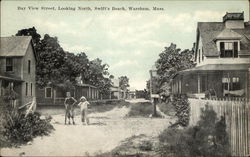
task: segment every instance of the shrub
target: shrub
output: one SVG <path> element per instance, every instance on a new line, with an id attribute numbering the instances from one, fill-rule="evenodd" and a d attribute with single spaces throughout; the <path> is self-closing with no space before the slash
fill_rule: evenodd
<path id="1" fill-rule="evenodd" d="M 139 149 L 143 151 L 152 151 L 153 150 L 153 146 L 152 142 L 146 140 L 142 141 L 139 145 Z"/>
<path id="2" fill-rule="evenodd" d="M 10 112 L 6 112 L 6 119 L 3 124 L 3 128 L 2 133 L 5 139 L 11 143 L 16 144 L 23 144 L 30 141 L 35 137 L 39 136 L 48 135 L 54 129 L 50 122 L 52 118 L 50 117 L 46 117 L 45 119 L 41 119 L 41 118 L 39 113 L 29 114 L 26 118 L 24 114 L 20 113 Z"/>
<path id="3" fill-rule="evenodd" d="M 141 103 L 136 103 L 131 105 L 131 108 L 128 114 L 128 116 L 133 117 L 141 116 L 142 117 L 147 117 L 151 114 L 153 113 L 153 105 L 149 102 L 139 102 Z"/>
<path id="4" fill-rule="evenodd" d="M 159 147 L 159 151 L 162 156 L 183 157 L 193 157 L 197 156 L 202 157 L 226 157 L 230 156 L 229 147 L 229 142 L 228 135 L 226 131 L 226 127 L 225 118 L 221 116 L 220 120 L 217 119 L 216 114 L 212 108 L 206 106 L 206 108 L 202 110 L 202 113 L 199 121 L 196 126 L 188 128 L 180 129 L 173 128 L 169 128 L 163 131 L 159 136 L 159 140 L 160 142 Z"/>
<path id="5" fill-rule="evenodd" d="M 178 118 L 177 124 L 184 127 L 188 126 L 190 117 L 190 108 L 189 104 L 190 105 L 188 101 L 188 97 L 186 95 L 182 94 L 180 95 L 175 95 L 173 98 L 172 105 L 174 106 L 176 113 L 176 115 Z"/>

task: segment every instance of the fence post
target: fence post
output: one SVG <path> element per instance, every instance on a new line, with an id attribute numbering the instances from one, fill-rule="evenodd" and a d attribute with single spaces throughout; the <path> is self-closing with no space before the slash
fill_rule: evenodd
<path id="1" fill-rule="evenodd" d="M 246 78 L 247 82 L 246 80 L 247 84 L 246 97 L 246 112 L 247 118 L 246 116 L 247 122 L 247 137 L 248 135 L 247 140 L 248 138 L 247 143 L 247 152 L 249 156 L 250 154 L 250 68 L 248 68 L 248 72 Z"/>

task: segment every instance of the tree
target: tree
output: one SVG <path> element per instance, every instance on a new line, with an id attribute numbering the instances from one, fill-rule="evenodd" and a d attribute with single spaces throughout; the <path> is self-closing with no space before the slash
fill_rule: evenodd
<path id="1" fill-rule="evenodd" d="M 16 36 L 32 36 L 32 38 L 35 48 L 40 42 L 41 35 L 37 33 L 37 29 L 36 31 L 35 27 L 33 27 L 31 28 L 19 30 L 16 34 Z"/>
<path id="2" fill-rule="evenodd" d="M 40 44 L 40 48 L 37 52 L 40 57 L 36 68 L 37 74 L 37 83 L 38 85 L 43 87 L 47 85 L 48 83 L 52 83 L 52 85 L 58 84 L 64 82 L 70 78 L 71 77 L 66 74 L 65 73 L 65 66 L 66 54 L 60 46 L 56 37 L 51 37 L 47 34 L 45 34 L 43 39 L 42 39 Z"/>
<path id="3" fill-rule="evenodd" d="M 170 86 L 169 84 L 172 77 L 179 71 L 194 67 L 194 62 L 192 61 L 193 55 L 193 51 L 187 50 L 181 51 L 175 44 L 171 43 L 172 44 L 168 47 L 165 47 L 165 50 L 161 53 L 159 54 L 159 58 L 156 62 L 157 75 L 158 75 L 157 83 L 160 88 L 159 94 L 160 92 L 161 94 L 162 95 L 168 95 L 170 92 Z"/>
<path id="4" fill-rule="evenodd" d="M 109 68 L 108 64 L 103 64 L 101 59 L 98 58 L 90 61 L 85 53 L 81 52 L 76 54 L 64 51 L 60 45 L 57 37 L 52 37 L 47 34 L 46 33 L 41 41 L 41 36 L 37 32 L 33 26 L 32 28 L 24 29 L 18 31 L 16 35 L 21 37 L 22 35 L 26 36 L 31 35 L 34 43 L 34 47 L 38 57 L 36 68 L 37 75 L 36 73 L 37 86 L 43 87 L 47 85 L 48 83 L 62 88 L 66 90 L 71 90 L 76 82 L 76 77 L 81 75 L 83 82 L 91 84 L 95 86 L 100 90 L 101 94 L 107 94 L 111 86 L 111 80 L 113 76 L 109 74 L 108 69 Z"/>
<path id="5" fill-rule="evenodd" d="M 127 89 L 129 86 L 129 78 L 126 76 L 120 76 L 119 79 L 119 87 L 123 90 L 127 90 Z"/>
<path id="6" fill-rule="evenodd" d="M 83 79 L 87 82 L 99 88 L 101 94 L 105 95 L 109 94 L 110 88 L 112 85 L 111 78 L 114 76 L 109 74 L 108 69 L 109 68 L 108 64 L 103 64 L 101 59 L 98 58 L 91 61 L 90 60 L 89 66 L 87 70 L 87 74 L 85 78 Z"/>

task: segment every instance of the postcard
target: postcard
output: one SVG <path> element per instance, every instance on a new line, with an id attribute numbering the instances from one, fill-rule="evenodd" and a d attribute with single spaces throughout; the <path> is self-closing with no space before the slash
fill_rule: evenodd
<path id="1" fill-rule="evenodd" d="M 172 1 L 168 0 L 144 1 L 118 1 L 56 0 L 52 1 L 44 0 L 1 0 L 1 14 L 0 81 L 0 156 L 59 156 L 136 157 L 211 157 L 250 156 L 250 9 L 250 2 L 246 0 L 211 0 L 192 0 Z"/>

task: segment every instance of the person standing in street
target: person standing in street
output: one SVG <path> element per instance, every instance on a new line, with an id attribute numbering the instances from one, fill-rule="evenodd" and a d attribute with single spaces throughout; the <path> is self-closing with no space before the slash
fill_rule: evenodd
<path id="1" fill-rule="evenodd" d="M 90 105 L 90 104 L 83 95 L 80 99 L 80 103 L 77 105 L 80 107 L 81 113 L 81 120 L 84 125 L 84 122 L 87 126 L 89 124 L 89 120 L 87 115 L 88 113 L 88 105 Z"/>
<path id="2" fill-rule="evenodd" d="M 64 102 L 65 108 L 65 125 L 68 117 L 69 121 L 69 125 L 70 123 L 70 118 L 72 119 L 73 123 L 74 124 L 75 124 L 74 119 L 74 106 L 77 101 L 78 100 L 75 100 L 72 96 L 71 98 L 70 92 L 68 92 L 66 93 L 67 97 L 66 97 Z"/>

